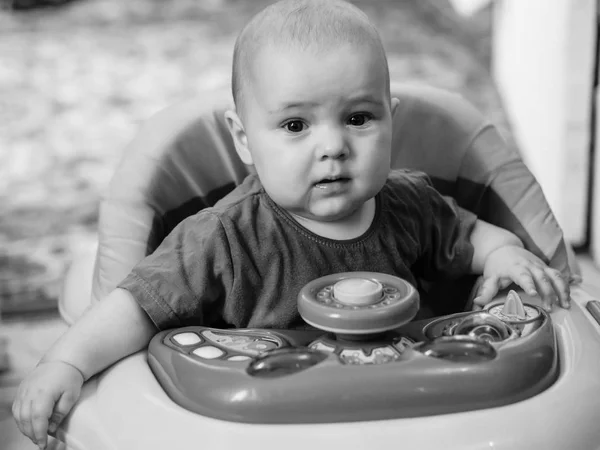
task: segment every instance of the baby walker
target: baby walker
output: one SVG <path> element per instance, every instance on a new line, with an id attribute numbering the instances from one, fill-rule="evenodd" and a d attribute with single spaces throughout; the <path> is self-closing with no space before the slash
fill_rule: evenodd
<path id="1" fill-rule="evenodd" d="M 572 309 L 544 312 L 538 299 L 519 293 L 502 294 L 482 312 L 460 312 L 422 321 L 412 321 L 420 303 L 414 288 L 401 279 L 382 274 L 361 272 L 333 275 L 310 282 L 299 295 L 297 308 L 312 330 L 227 330 L 191 327 L 160 332 L 146 350 L 124 359 L 84 384 L 82 396 L 57 432 L 57 437 L 75 450 L 242 449 L 250 450 L 363 449 L 477 450 L 486 449 L 600 450 L 600 293 L 582 284 L 571 285 Z M 205 96 L 161 112 L 138 133 L 111 183 L 111 190 L 100 211 L 100 244 L 95 259 L 95 299 L 103 298 L 180 220 L 215 201 L 244 179 L 248 171 L 238 158 L 223 120 L 224 103 Z M 488 222 L 519 232 L 524 242 L 559 268 L 566 266 L 563 237 L 536 181 L 488 120 L 457 95 L 430 88 L 394 85 L 392 92 L 401 101 L 394 115 L 393 167 L 419 169 L 432 177 L 437 189 Z M 66 285 L 65 305 L 79 304 L 83 282 L 90 279 L 91 267 L 76 263 Z"/>
<path id="2" fill-rule="evenodd" d="M 386 448 L 453 449 L 600 449 L 600 396 L 593 394 L 600 389 L 600 303 L 579 287 L 573 287 L 571 311 L 544 312 L 537 300 L 512 291 L 480 312 L 466 312 L 410 323 L 419 306 L 418 292 L 404 280 L 384 274 L 358 272 L 337 274 L 315 280 L 303 288 L 297 301 L 300 314 L 317 330 L 221 330 L 202 327 L 190 327 L 164 331 L 153 337 L 148 350 L 127 358 L 85 384 L 82 397 L 56 435 L 70 448 L 92 450 L 144 448 L 150 449 L 202 447 L 224 449 Z"/>

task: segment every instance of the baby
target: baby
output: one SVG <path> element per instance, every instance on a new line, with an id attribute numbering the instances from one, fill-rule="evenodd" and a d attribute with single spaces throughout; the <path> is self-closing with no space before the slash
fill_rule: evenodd
<path id="1" fill-rule="evenodd" d="M 42 448 L 77 400 L 84 381 L 128 355 L 145 348 L 157 330 L 194 324 L 217 327 L 291 328 L 304 326 L 296 307 L 297 292 L 309 281 L 331 273 L 366 270 L 397 275 L 418 286 L 418 279 L 452 278 L 470 273 L 482 273 L 485 277 L 474 303 L 484 305 L 501 289 L 514 281 L 530 294 L 538 293 L 547 302 L 558 298 L 562 307 L 568 307 L 570 289 L 559 273 L 526 250 L 515 235 L 479 220 L 444 199 L 423 174 L 406 171 L 390 172 L 392 115 L 399 99 L 390 98 L 390 82 L 386 56 L 377 31 L 360 10 L 340 0 L 283 0 L 262 11 L 244 28 L 236 43 L 233 67 L 233 91 L 236 109 L 225 114 L 239 157 L 257 171 L 218 204 L 183 221 L 107 298 L 96 304 L 64 334 L 20 385 L 12 410 L 21 431 Z"/>

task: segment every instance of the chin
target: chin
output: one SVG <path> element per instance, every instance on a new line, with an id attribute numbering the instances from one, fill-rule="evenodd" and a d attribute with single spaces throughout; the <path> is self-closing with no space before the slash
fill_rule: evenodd
<path id="1" fill-rule="evenodd" d="M 335 222 L 340 221 L 345 219 L 350 215 L 348 214 L 337 214 L 335 215 L 331 214 L 329 215 L 319 216 L 315 216 L 315 220 L 317 220 L 323 222 Z"/>
<path id="2" fill-rule="evenodd" d="M 311 216 L 316 220 L 327 222 L 334 222 L 339 221 L 350 218 L 358 210 L 358 206 L 354 208 L 332 209 L 331 210 L 317 213 Z"/>

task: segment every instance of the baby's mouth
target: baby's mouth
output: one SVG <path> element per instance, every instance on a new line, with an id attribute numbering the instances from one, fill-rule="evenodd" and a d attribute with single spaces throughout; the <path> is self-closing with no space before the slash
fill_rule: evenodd
<path id="1" fill-rule="evenodd" d="M 320 189 L 326 189 L 329 187 L 336 185 L 340 185 L 350 181 L 350 178 L 344 177 L 329 177 L 321 180 L 316 183 L 315 182 L 315 187 L 319 188 Z"/>

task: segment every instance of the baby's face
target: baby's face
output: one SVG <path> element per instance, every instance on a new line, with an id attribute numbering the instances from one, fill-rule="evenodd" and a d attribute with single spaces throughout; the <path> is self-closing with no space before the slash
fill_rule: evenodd
<path id="1" fill-rule="evenodd" d="M 252 162 L 266 191 L 277 204 L 294 214 L 310 220 L 325 221 L 343 220 L 357 211 L 382 188 L 390 169 L 392 124 L 389 91 L 386 82 L 385 59 L 369 46 L 343 46 L 334 50 L 318 53 L 308 50 L 269 48 L 259 53 L 254 64 L 252 76 L 245 89 L 245 112 L 243 121 Z"/>

